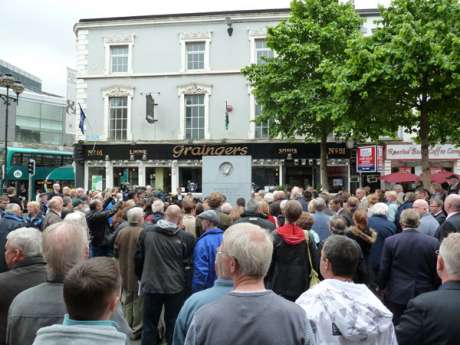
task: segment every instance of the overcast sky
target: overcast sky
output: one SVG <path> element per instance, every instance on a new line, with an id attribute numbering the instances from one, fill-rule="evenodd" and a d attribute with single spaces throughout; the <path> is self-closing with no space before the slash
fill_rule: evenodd
<path id="1" fill-rule="evenodd" d="M 173 13 L 272 8 L 283 8 L 289 6 L 290 0 L 196 0 L 192 1 L 182 0 L 80 0 L 76 1 L 58 0 L 0 0 L 0 12 L 2 16 L 0 22 L 0 58 L 42 79 L 44 91 L 50 92 L 65 96 L 66 88 L 66 67 L 75 68 L 75 39 L 72 29 L 74 24 L 81 18 L 139 15 Z M 389 0 L 355 0 L 356 8 L 375 8 L 378 3 L 386 4 Z"/>

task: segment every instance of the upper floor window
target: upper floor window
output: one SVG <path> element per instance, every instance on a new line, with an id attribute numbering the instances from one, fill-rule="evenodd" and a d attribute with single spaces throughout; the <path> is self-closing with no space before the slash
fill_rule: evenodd
<path id="1" fill-rule="evenodd" d="M 193 140 L 200 140 L 205 138 L 205 95 L 185 95 L 185 138 Z"/>
<path id="2" fill-rule="evenodd" d="M 128 124 L 128 106 L 127 97 L 109 97 L 109 116 L 110 114 L 109 123 L 109 138 L 115 140 L 127 140 Z"/>
<path id="3" fill-rule="evenodd" d="M 266 121 L 262 123 L 255 123 L 255 130 L 254 137 L 257 139 L 265 139 L 269 138 L 269 121 Z M 261 113 L 262 109 L 260 105 L 256 104 L 255 107 L 255 116 L 256 120 L 257 118 Z"/>
<path id="4" fill-rule="evenodd" d="M 128 45 L 124 45 L 122 46 L 112 46 L 110 47 L 111 59 L 111 72 L 114 73 L 124 72 L 128 72 L 129 49 Z"/>
<path id="5" fill-rule="evenodd" d="M 204 42 L 187 42 L 186 46 L 187 70 L 203 70 L 205 67 L 205 65 L 206 43 Z"/>
<path id="6" fill-rule="evenodd" d="M 272 58 L 273 56 L 273 52 L 267 45 L 266 39 L 264 38 L 257 38 L 254 40 L 255 46 L 255 59 L 257 64 L 261 64 L 265 62 L 263 58 Z"/>
<path id="7" fill-rule="evenodd" d="M 104 37 L 105 55 L 105 64 L 104 73 L 108 75 L 112 73 L 133 73 L 132 63 L 133 50 L 135 35 L 133 34 L 119 34 L 121 35 L 116 35 Z"/>

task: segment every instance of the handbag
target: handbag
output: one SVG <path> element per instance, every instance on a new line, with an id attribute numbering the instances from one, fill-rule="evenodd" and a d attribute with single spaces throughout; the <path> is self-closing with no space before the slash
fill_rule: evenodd
<path id="1" fill-rule="evenodd" d="M 308 231 L 304 231 L 306 241 L 307 245 L 307 254 L 309 261 L 310 268 L 309 283 L 309 288 L 310 288 L 318 284 L 319 284 L 320 281 L 319 276 L 317 272 L 313 267 L 311 255 L 309 247 L 309 242 L 310 240 Z"/>

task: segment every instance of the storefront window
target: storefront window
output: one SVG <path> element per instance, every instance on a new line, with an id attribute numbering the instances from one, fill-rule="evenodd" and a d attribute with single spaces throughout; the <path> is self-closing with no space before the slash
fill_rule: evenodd
<path id="1" fill-rule="evenodd" d="M 146 175 L 146 185 L 151 185 L 154 189 L 159 190 L 166 192 L 171 192 L 171 169 L 164 167 L 147 167 L 145 177 Z"/>
<path id="2" fill-rule="evenodd" d="M 265 189 L 265 187 L 275 187 L 279 185 L 279 167 L 252 167 L 252 178 L 253 186 L 255 191 L 262 189 Z"/>
<path id="3" fill-rule="evenodd" d="M 101 191 L 105 190 L 106 186 L 106 171 L 105 167 L 89 167 L 88 170 L 88 188 L 91 190 L 97 190 Z"/>
<path id="4" fill-rule="evenodd" d="M 129 184 L 131 186 L 137 186 L 139 182 L 138 177 L 138 168 L 136 167 L 116 167 L 114 168 L 113 169 L 113 175 L 114 186 L 119 187 L 123 185 Z"/>
<path id="5" fill-rule="evenodd" d="M 202 167 L 179 167 L 179 186 L 186 192 L 202 192 Z"/>

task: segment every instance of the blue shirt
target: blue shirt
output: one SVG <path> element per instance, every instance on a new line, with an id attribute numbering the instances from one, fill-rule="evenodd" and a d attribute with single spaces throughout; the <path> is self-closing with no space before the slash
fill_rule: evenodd
<path id="1" fill-rule="evenodd" d="M 176 321 L 173 338 L 173 345 L 183 345 L 185 342 L 186 334 L 196 311 L 205 305 L 217 300 L 233 290 L 233 281 L 220 278 L 218 278 L 215 282 L 213 287 L 196 293 L 188 298 L 182 307 Z"/>
<path id="2" fill-rule="evenodd" d="M 69 315 L 65 314 L 63 322 L 63 325 L 70 326 L 78 325 L 91 326 L 96 326 L 100 327 L 101 326 L 118 328 L 118 326 L 116 322 L 109 320 L 76 320 L 70 319 Z"/>
<path id="3" fill-rule="evenodd" d="M 208 230 L 200 236 L 196 243 L 194 250 L 194 270 L 192 284 L 192 291 L 195 292 L 211 287 L 216 279 L 215 262 L 216 252 L 222 241 L 223 237 L 223 230 L 216 228 Z"/>

